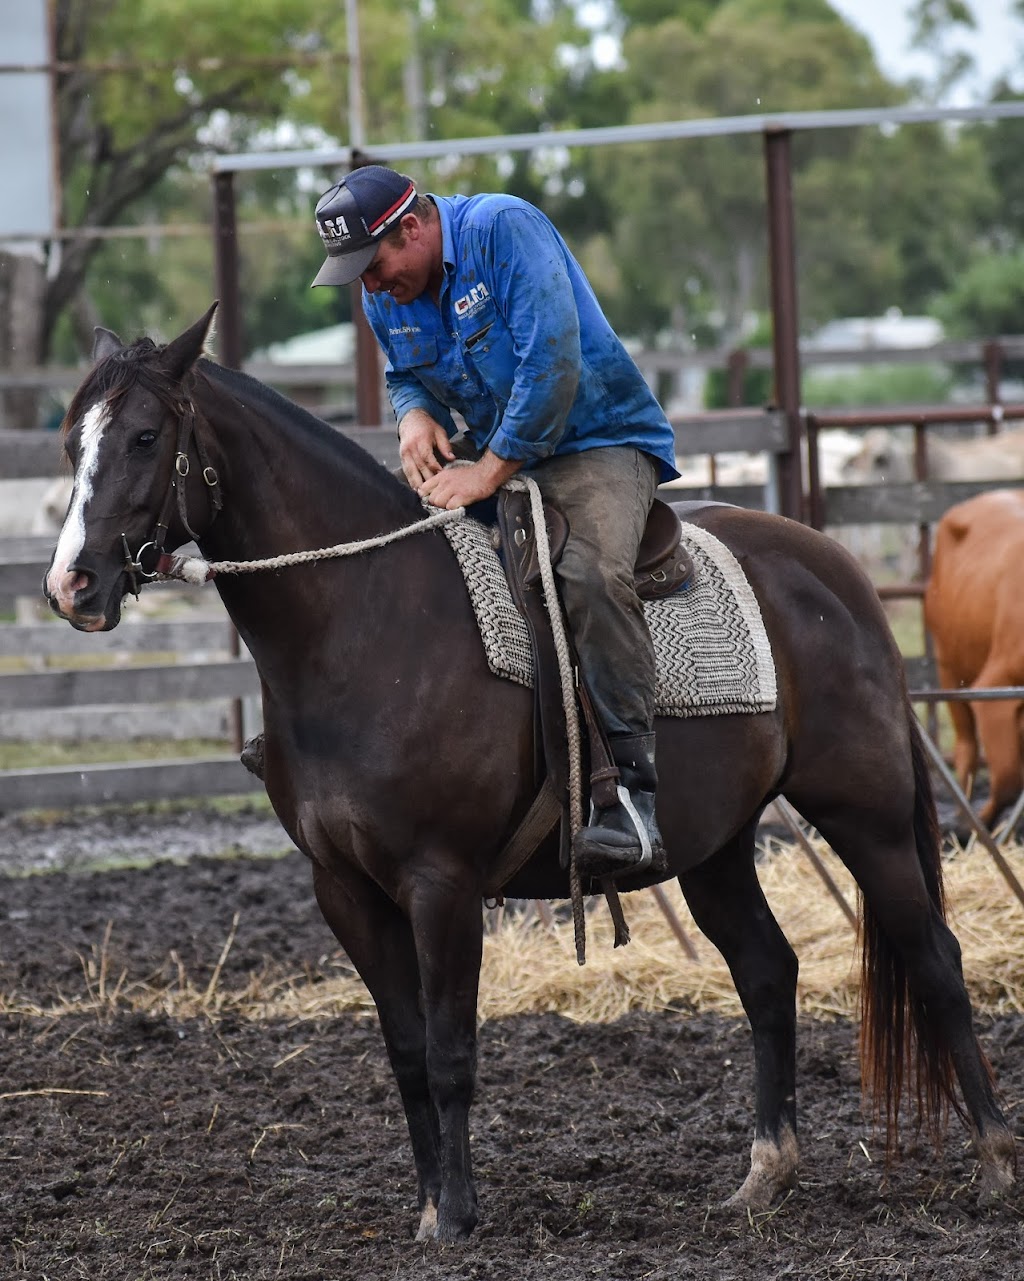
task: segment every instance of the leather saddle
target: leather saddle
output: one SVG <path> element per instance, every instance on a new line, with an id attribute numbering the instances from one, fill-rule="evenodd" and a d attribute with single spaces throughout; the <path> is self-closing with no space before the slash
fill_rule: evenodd
<path id="1" fill-rule="evenodd" d="M 655 499 L 641 541 L 634 570 L 634 585 L 641 600 L 656 600 L 673 594 L 684 587 L 693 574 L 693 562 L 688 551 L 681 541 L 682 527 L 676 512 L 660 499 Z M 529 496 L 522 490 L 502 490 L 498 506 L 498 525 L 502 540 L 503 562 L 515 596 L 514 577 L 525 590 L 534 590 L 540 582 L 540 569 Z M 565 547 L 570 527 L 564 515 L 555 508 L 545 504 L 545 521 L 552 565 L 557 564 Z"/>

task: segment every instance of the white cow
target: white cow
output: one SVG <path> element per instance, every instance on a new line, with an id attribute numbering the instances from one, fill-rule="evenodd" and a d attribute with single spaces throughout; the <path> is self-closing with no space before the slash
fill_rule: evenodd
<path id="1" fill-rule="evenodd" d="M 963 481 L 1024 478 L 1024 426 L 1007 429 L 996 434 L 954 440 L 931 432 L 927 435 L 927 478 L 942 481 Z M 860 449 L 844 464 L 842 484 L 858 484 L 906 483 L 915 479 L 913 442 L 909 432 L 876 427 L 864 433 Z"/>
<path id="2" fill-rule="evenodd" d="M 59 477 L 49 483 L 43 492 L 33 517 L 30 532 L 38 535 L 51 534 L 58 535 L 63 525 L 70 501 L 73 483 L 72 477 Z"/>
<path id="3" fill-rule="evenodd" d="M 843 479 L 845 463 L 862 447 L 859 434 L 839 429 L 831 429 L 819 433 L 818 449 L 819 465 L 822 482 L 825 486 L 855 482 Z M 764 452 L 756 453 L 733 451 L 716 455 L 715 484 L 720 485 L 758 485 L 766 483 L 768 472 L 768 457 Z M 701 487 L 712 484 L 710 465 L 707 455 L 695 455 L 677 459 L 677 467 L 681 473 L 681 478 L 675 485 Z"/>

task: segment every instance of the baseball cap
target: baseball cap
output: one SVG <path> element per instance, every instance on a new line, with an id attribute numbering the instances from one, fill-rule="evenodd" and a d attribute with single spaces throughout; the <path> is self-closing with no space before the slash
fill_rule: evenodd
<path id="1" fill-rule="evenodd" d="M 410 178 L 384 166 L 371 165 L 355 169 L 321 196 L 315 210 L 316 226 L 328 256 L 311 285 L 344 285 L 354 282 L 367 268 L 375 256 L 380 240 L 417 201 L 417 191 Z"/>

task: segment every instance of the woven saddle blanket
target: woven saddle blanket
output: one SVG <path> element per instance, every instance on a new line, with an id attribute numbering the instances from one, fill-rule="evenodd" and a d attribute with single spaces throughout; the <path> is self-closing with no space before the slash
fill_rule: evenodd
<path id="1" fill-rule="evenodd" d="M 734 555 L 720 540 L 698 526 L 683 523 L 683 540 L 693 559 L 694 573 L 687 587 L 665 600 L 644 602 L 645 615 L 653 638 L 657 662 L 656 712 L 660 716 L 688 717 L 732 713 L 753 713 L 774 710 L 778 693 L 772 652 L 757 600 Z M 532 688 L 533 664 L 528 629 L 511 596 L 505 574 L 487 527 L 469 518 L 442 526 L 463 572 L 492 673 Z"/>

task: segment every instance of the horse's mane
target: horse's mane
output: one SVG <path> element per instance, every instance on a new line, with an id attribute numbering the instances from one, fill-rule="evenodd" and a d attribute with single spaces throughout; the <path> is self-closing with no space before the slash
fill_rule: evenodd
<path id="1" fill-rule="evenodd" d="M 256 407 L 284 431 L 294 434 L 298 443 L 314 441 L 329 452 L 334 452 L 346 466 L 359 469 L 365 477 L 386 489 L 394 496 L 408 495 L 410 510 L 418 507 L 419 499 L 384 467 L 378 465 L 367 452 L 329 424 L 269 386 L 241 371 L 225 367 L 202 357 L 180 383 L 161 368 L 158 358 L 165 348 L 147 337 L 142 337 L 113 353 L 95 365 L 74 395 L 61 424 L 61 433 L 65 437 L 89 408 L 99 400 L 105 400 L 113 409 L 133 388 L 140 386 L 151 392 L 171 409 L 181 405 L 182 397 L 193 397 L 201 379 L 220 385 L 233 395 Z"/>
<path id="2" fill-rule="evenodd" d="M 342 447 L 351 446 L 351 442 L 342 436 L 328 423 L 305 408 L 292 401 L 272 387 L 242 371 L 223 366 L 206 358 L 197 362 L 197 368 L 214 382 L 222 383 L 235 395 L 259 406 L 269 416 L 283 420 L 291 428 L 311 433 L 321 440 L 338 440 Z"/>
<path id="3" fill-rule="evenodd" d="M 386 468 L 377 463 L 367 451 L 324 420 L 289 399 L 275 389 L 244 372 L 202 358 L 195 368 L 212 382 L 222 385 L 234 396 L 257 407 L 285 432 L 294 434 L 298 445 L 312 441 L 338 456 L 347 467 L 359 469 L 364 476 L 385 488 L 391 495 L 408 496 L 410 509 L 419 509 L 419 500 L 415 493 L 399 480 Z"/>

